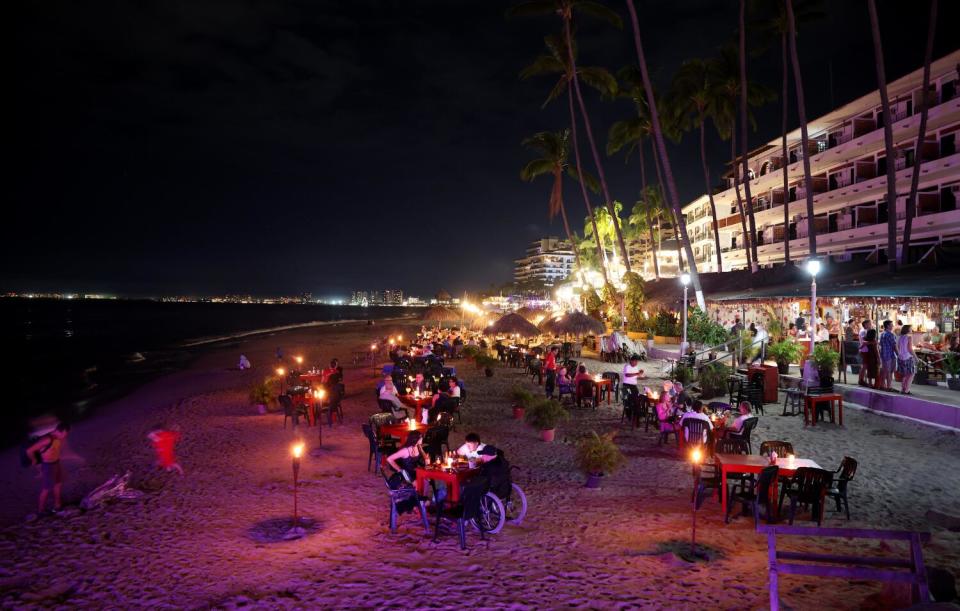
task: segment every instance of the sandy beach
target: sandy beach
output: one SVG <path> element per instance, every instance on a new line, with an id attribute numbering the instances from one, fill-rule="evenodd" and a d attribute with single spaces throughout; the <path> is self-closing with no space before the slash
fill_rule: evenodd
<path id="1" fill-rule="evenodd" d="M 736 518 L 726 527 L 715 496 L 698 512 L 698 542 L 712 550 L 710 562 L 689 563 L 679 556 L 690 537 L 690 469 L 674 446 L 657 447 L 656 433 L 621 426 L 619 404 L 577 411 L 558 431 L 555 443 L 540 442 L 537 432 L 511 417 L 506 391 L 515 383 L 536 387 L 521 371 L 499 367 L 494 378 L 485 378 L 468 361 L 454 361 L 470 395 L 450 445 L 472 430 L 501 449 L 521 471 L 515 476 L 530 500 L 526 521 L 484 541 L 471 532 L 464 552 L 449 534 L 432 543 L 411 513 L 403 516 L 396 536 L 387 531 L 388 502 L 383 479 L 366 471 L 368 445 L 359 428 L 376 409 L 371 390 L 377 378 L 370 367 L 349 365 L 350 352 L 369 345 L 371 337 L 401 329 L 388 323 L 295 330 L 272 336 L 247 338 L 202 356 L 191 369 L 152 382 L 75 427 L 69 441 L 65 501 L 71 505 L 110 476 L 130 470 L 143 498 L 28 521 L 38 486 L 31 469 L 6 470 L 0 512 L 0 607 L 9 608 L 53 607 L 300 608 L 558 608 L 763 608 L 767 607 L 766 538 L 754 532 L 752 519 Z M 927 510 L 960 514 L 960 438 L 956 433 L 847 408 L 844 428 L 826 424 L 804 429 L 801 417 L 779 417 L 781 405 L 769 405 L 753 437 L 755 447 L 766 438 L 791 441 L 799 455 L 833 471 L 846 454 L 861 462 L 850 491 L 852 521 L 828 509 L 824 525 L 929 530 L 933 538 L 923 549 L 927 565 L 960 574 L 960 534 L 929 523 Z M 346 366 L 345 422 L 323 430 L 323 446 L 316 447 L 316 428 L 283 429 L 281 414 L 259 414 L 248 402 L 248 386 L 272 364 L 276 347 L 319 363 L 338 355 Z M 905 602 L 902 591 L 872 582 L 782 576 L 780 596 L 788 608 L 896 608 Z M 584 477 L 574 466 L 574 441 L 589 430 L 613 431 L 629 462 L 594 491 L 583 487 Z M 317 532 L 303 539 L 278 543 L 259 543 L 253 533 L 270 520 L 289 518 L 293 506 L 289 446 L 298 434 L 307 442 L 300 493 L 301 513 L 317 522 Z M 145 432 L 161 421 L 179 423 L 184 435 L 178 451 L 186 476 L 156 472 Z M 791 542 L 790 549 L 877 552 L 879 544 L 835 540 Z M 243 351 L 260 371 L 230 371 Z M 17 459 L 12 449 L 2 456 L 9 465 Z"/>

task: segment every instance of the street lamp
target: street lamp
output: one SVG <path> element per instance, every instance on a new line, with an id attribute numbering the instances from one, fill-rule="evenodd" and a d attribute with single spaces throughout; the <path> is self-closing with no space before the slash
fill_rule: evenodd
<path id="1" fill-rule="evenodd" d="M 687 330 L 688 288 L 691 279 L 689 273 L 684 273 L 680 276 L 680 280 L 683 287 L 684 296 L 683 299 L 683 310 L 682 314 L 683 318 L 683 335 L 680 350 L 680 359 L 682 360 L 686 352 L 687 336 Z"/>
<path id="2" fill-rule="evenodd" d="M 821 269 L 821 264 L 819 260 L 815 259 L 809 259 L 806 265 L 807 272 L 811 275 L 811 308 L 810 323 L 811 325 L 809 333 L 810 337 L 810 358 L 812 359 L 815 346 L 816 324 L 817 315 L 816 304 L 816 277 Z"/>
<path id="3" fill-rule="evenodd" d="M 276 373 L 279 379 L 280 383 L 280 393 L 283 394 L 284 390 L 284 382 L 285 370 L 282 366 L 276 369 Z"/>

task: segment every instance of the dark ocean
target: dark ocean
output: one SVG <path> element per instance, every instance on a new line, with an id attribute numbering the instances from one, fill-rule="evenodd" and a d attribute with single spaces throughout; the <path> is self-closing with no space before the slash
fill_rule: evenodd
<path id="1" fill-rule="evenodd" d="M 206 340 L 226 339 L 246 333 L 314 322 L 394 318 L 416 313 L 416 308 L 308 305 L 169 303 L 142 300 L 69 300 L 0 298 L 0 358 L 3 386 L 9 393 L 5 398 L 5 426 L 0 429 L 0 443 L 5 444 L 23 437 L 29 417 L 49 411 L 68 419 L 78 418 L 97 404 L 126 392 L 154 376 L 185 366 L 197 352 L 210 345 Z"/>

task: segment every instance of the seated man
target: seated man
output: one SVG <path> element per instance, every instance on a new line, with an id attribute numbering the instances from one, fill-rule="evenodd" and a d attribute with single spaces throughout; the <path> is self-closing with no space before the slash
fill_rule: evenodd
<path id="1" fill-rule="evenodd" d="M 680 427 L 682 428 L 685 422 L 689 420 L 701 420 L 706 422 L 708 432 L 709 431 L 713 430 L 713 425 L 709 417 L 704 412 L 704 407 L 701 401 L 695 400 L 693 403 L 693 409 L 683 414 L 680 420 Z M 707 436 L 705 431 L 703 442 L 707 442 Z M 684 430 L 685 441 L 689 441 L 686 436 L 687 432 Z"/>
<path id="2" fill-rule="evenodd" d="M 466 435 L 465 439 L 465 443 L 456 450 L 457 454 L 470 460 L 480 460 L 481 451 L 485 449 L 487 446 L 481 442 L 479 435 L 477 433 L 471 432 Z"/>
<path id="3" fill-rule="evenodd" d="M 334 358 L 330 362 L 329 367 L 323 369 L 321 376 L 321 381 L 324 385 L 331 384 L 337 384 L 341 382 L 343 378 L 343 371 L 339 363 L 338 359 Z M 333 381 L 330 377 L 334 377 Z"/>
<path id="4" fill-rule="evenodd" d="M 393 415 L 396 417 L 406 418 L 406 411 L 404 406 L 398 395 L 397 390 L 390 375 L 384 377 L 383 385 L 380 387 L 379 398 L 381 400 L 390 402 L 393 406 Z"/>
<path id="5" fill-rule="evenodd" d="M 423 373 L 419 372 L 415 375 L 414 379 L 411 383 L 409 388 L 411 393 L 418 393 L 422 395 L 428 395 L 433 393 L 433 383 L 425 378 Z"/>
<path id="6" fill-rule="evenodd" d="M 456 377 L 451 376 L 448 380 L 448 386 L 447 390 L 438 392 L 433 398 L 432 406 L 429 411 L 429 422 L 435 421 L 438 413 L 442 411 L 449 411 L 458 403 L 461 396 L 461 390 Z"/>

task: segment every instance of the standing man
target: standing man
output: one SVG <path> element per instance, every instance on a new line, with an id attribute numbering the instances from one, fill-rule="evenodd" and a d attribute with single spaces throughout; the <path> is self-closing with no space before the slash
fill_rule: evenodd
<path id="1" fill-rule="evenodd" d="M 639 365 L 639 355 L 633 353 L 629 358 L 628 362 L 623 366 L 622 375 L 623 396 L 637 397 L 639 393 L 638 380 L 645 378 L 645 372 Z"/>
<path id="2" fill-rule="evenodd" d="M 877 384 L 877 388 L 883 390 L 891 390 L 893 372 L 895 370 L 898 356 L 897 351 L 897 339 L 892 331 L 893 323 L 889 320 L 884 320 L 882 327 L 882 331 L 879 338 L 880 366 L 880 372 Z"/>
<path id="3" fill-rule="evenodd" d="M 53 431 L 42 437 L 26 450 L 33 465 L 39 465 L 42 479 L 42 488 L 39 496 L 38 509 L 39 514 L 44 514 L 47 499 L 51 490 L 53 494 L 53 513 L 59 512 L 62 508 L 61 493 L 63 476 L 60 458 L 63 443 L 67 437 L 70 428 L 68 424 L 60 422 Z"/>
<path id="4" fill-rule="evenodd" d="M 858 334 L 860 363 L 861 361 L 858 383 L 860 385 L 867 385 L 864 381 L 866 371 L 865 362 L 865 355 L 870 349 L 869 345 L 866 343 L 865 338 L 867 331 L 872 328 L 872 323 L 868 318 L 862 321 L 862 328 Z"/>
<path id="5" fill-rule="evenodd" d="M 552 399 L 556 383 L 557 364 L 556 359 L 559 348 L 556 346 L 552 346 L 549 350 L 545 358 L 544 367 L 546 379 L 545 380 L 545 391 L 548 398 Z"/>

